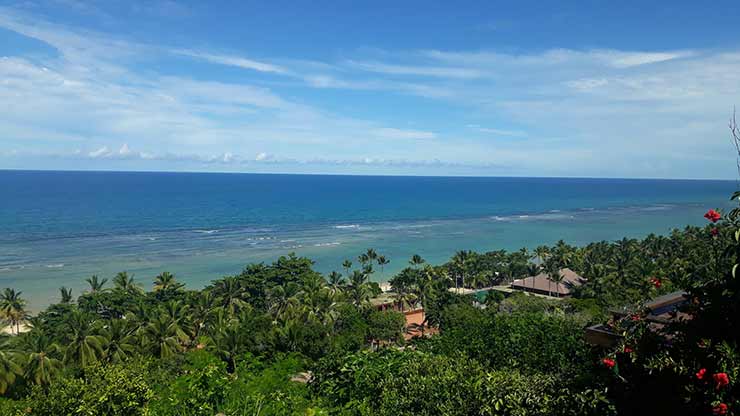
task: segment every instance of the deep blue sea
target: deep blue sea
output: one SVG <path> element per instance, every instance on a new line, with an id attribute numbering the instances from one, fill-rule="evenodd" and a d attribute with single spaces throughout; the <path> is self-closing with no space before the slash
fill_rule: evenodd
<path id="1" fill-rule="evenodd" d="M 313 258 L 319 271 L 342 270 L 341 263 L 372 247 L 392 261 L 375 279 L 384 280 L 404 266 L 411 255 L 417 253 L 433 263 L 443 262 L 459 249 L 479 250 L 514 249 L 552 243 L 560 239 L 576 244 L 669 232 L 672 228 L 704 224 L 703 213 L 709 208 L 727 208 L 729 195 L 738 187 L 735 181 L 644 180 L 607 179 L 422 177 L 164 173 L 0 171 L 0 286 L 21 289 L 33 310 L 55 301 L 61 285 L 83 290 L 85 278 L 93 274 L 111 278 L 118 271 L 127 270 L 148 288 L 157 273 L 168 270 L 192 288 L 201 287 L 216 278 L 239 272 L 248 262 L 270 261 L 290 251 Z"/>

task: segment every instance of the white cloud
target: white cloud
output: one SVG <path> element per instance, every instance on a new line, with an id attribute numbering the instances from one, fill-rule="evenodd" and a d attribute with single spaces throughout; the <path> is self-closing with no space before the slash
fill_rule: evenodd
<path id="1" fill-rule="evenodd" d="M 290 71 L 282 67 L 267 63 L 236 56 L 214 54 L 203 52 L 187 50 L 174 50 L 173 53 L 218 64 L 262 72 L 281 74 L 286 74 Z"/>
<path id="2" fill-rule="evenodd" d="M 593 56 L 616 68 L 626 68 L 668 61 L 676 59 L 691 57 L 694 53 L 690 51 L 660 52 L 626 52 L 610 50 L 605 51 L 597 51 L 591 52 Z"/>
<path id="3" fill-rule="evenodd" d="M 490 134 L 496 136 L 503 136 L 519 138 L 525 138 L 529 136 L 525 131 L 519 130 L 513 130 L 501 129 L 482 127 L 478 125 L 468 125 L 468 128 L 483 133 Z"/>
<path id="4" fill-rule="evenodd" d="M 261 152 L 257 154 L 254 160 L 257 161 L 265 161 L 272 160 L 273 158 L 273 156 L 265 152 Z"/>
<path id="5" fill-rule="evenodd" d="M 375 135 L 379 137 L 391 139 L 433 139 L 437 137 L 436 133 L 425 131 L 415 130 L 411 130 L 392 128 L 380 128 L 374 130 Z"/>
<path id="6" fill-rule="evenodd" d="M 104 157 L 110 153 L 108 148 L 106 147 L 108 146 L 104 146 L 96 150 L 89 152 L 88 155 L 89 157 L 94 159 L 97 158 Z"/>
<path id="7" fill-rule="evenodd" d="M 413 66 L 389 64 L 378 62 L 369 62 L 353 61 L 351 60 L 346 63 L 351 67 L 364 71 L 395 75 L 409 75 L 435 77 L 468 79 L 477 78 L 484 76 L 482 72 L 476 69 L 453 67 L 425 66 Z"/>

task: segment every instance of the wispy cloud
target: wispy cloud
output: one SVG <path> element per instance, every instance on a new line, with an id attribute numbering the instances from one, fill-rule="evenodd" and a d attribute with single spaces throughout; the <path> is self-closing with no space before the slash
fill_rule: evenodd
<path id="1" fill-rule="evenodd" d="M 185 56 L 213 63 L 262 72 L 281 74 L 288 74 L 288 70 L 280 66 L 236 56 L 214 54 L 203 52 L 187 50 L 172 50 L 173 54 Z"/>
<path id="2" fill-rule="evenodd" d="M 484 75 L 482 72 L 476 69 L 456 67 L 424 66 L 414 66 L 390 64 L 378 62 L 367 62 L 350 60 L 346 62 L 349 67 L 369 72 L 394 75 L 405 75 L 430 77 L 453 78 L 467 79 L 478 78 Z"/>
<path id="3" fill-rule="evenodd" d="M 433 139 L 437 137 L 435 133 L 427 131 L 413 130 L 402 129 L 392 128 L 381 128 L 374 130 L 374 134 L 379 137 L 394 139 Z"/>
<path id="4" fill-rule="evenodd" d="M 468 128 L 475 131 L 492 135 L 497 136 L 502 136 L 520 138 L 525 138 L 529 136 L 525 131 L 519 130 L 513 130 L 490 128 L 486 127 L 482 127 L 478 125 L 468 125 Z"/>

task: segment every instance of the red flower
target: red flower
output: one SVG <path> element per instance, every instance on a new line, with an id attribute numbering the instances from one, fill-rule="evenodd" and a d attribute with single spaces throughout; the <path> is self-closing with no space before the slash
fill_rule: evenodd
<path id="1" fill-rule="evenodd" d="M 705 368 L 701 368 L 696 374 L 696 378 L 699 380 L 703 380 L 705 376 L 707 370 Z"/>
<path id="2" fill-rule="evenodd" d="M 710 232 L 713 237 L 717 237 L 719 233 L 719 230 L 716 228 L 712 228 Z"/>
<path id="3" fill-rule="evenodd" d="M 633 349 L 629 347 L 624 347 L 623 352 L 629 354 L 633 352 Z"/>
<path id="4" fill-rule="evenodd" d="M 612 359 L 608 358 L 604 358 L 602 361 L 602 362 L 607 368 L 612 369 L 616 364 L 616 362 Z"/>
<path id="5" fill-rule="evenodd" d="M 720 218 L 721 220 L 721 214 L 713 209 L 710 209 L 704 216 L 705 218 L 713 223 L 716 223 Z"/>
<path id="6" fill-rule="evenodd" d="M 725 403 L 721 403 L 716 406 L 714 406 L 712 410 L 714 415 L 723 415 L 727 414 L 728 408 L 728 407 Z"/>
<path id="7" fill-rule="evenodd" d="M 725 373 L 717 373 L 713 375 L 713 378 L 716 384 L 716 388 L 719 389 L 729 384 L 729 378 L 727 374 Z"/>
<path id="8" fill-rule="evenodd" d="M 638 314 L 634 314 L 631 316 L 631 320 L 634 321 L 639 321 L 641 320 L 641 316 Z"/>
<path id="9" fill-rule="evenodd" d="M 651 277 L 651 282 L 654 286 L 656 288 L 660 288 L 662 284 L 662 281 L 659 279 L 655 277 L 653 277 L 652 279 Z"/>

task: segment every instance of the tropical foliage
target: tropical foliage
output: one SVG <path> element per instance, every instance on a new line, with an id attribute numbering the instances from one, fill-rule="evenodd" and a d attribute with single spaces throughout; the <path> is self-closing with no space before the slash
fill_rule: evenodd
<path id="1" fill-rule="evenodd" d="M 379 308 L 379 287 L 372 278 L 387 271 L 390 260 L 371 248 L 326 277 L 314 270 L 312 260 L 290 254 L 270 264 L 249 264 L 238 274 L 217 279 L 201 290 L 189 290 L 171 273 L 159 273 L 148 292 L 126 271 L 110 279 L 93 276 L 87 279 L 89 287 L 75 299 L 70 290 L 62 287 L 59 301 L 31 317 L 21 293 L 7 288 L 0 295 L 0 316 L 9 327 L 0 343 L 0 415 L 235 415 L 346 414 L 350 415 L 737 414 L 740 408 L 737 380 L 740 376 L 738 266 L 740 249 L 740 210 L 725 214 L 709 211 L 710 225 L 673 231 L 670 235 L 594 243 L 578 248 L 562 242 L 529 250 L 455 253 L 449 262 L 434 266 L 417 254 L 388 280 L 393 292 Z M 508 296 L 493 290 L 484 298 L 459 294 L 454 288 L 485 289 L 541 272 L 552 277 L 554 291 L 561 284 L 559 270 L 566 266 L 589 279 L 568 299 L 548 299 L 522 294 Z M 638 308 L 648 299 L 680 289 L 688 293 L 681 320 L 655 328 Z M 637 307 L 628 318 L 608 322 L 623 338 L 616 350 L 602 351 L 583 342 L 584 327 L 607 321 L 611 307 Z M 425 308 L 425 322 L 406 328 L 403 312 Z M 410 332 L 422 336 L 408 340 Z"/>

